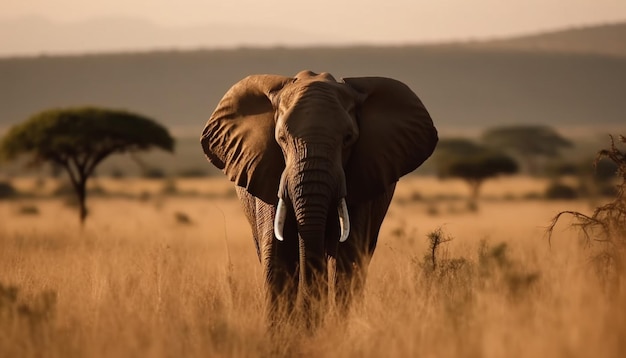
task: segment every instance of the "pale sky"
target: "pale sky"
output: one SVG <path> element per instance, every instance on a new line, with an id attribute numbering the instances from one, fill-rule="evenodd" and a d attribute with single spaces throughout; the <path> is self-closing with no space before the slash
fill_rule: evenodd
<path id="1" fill-rule="evenodd" d="M 626 21 L 626 0 L 342 0 L 320 0 L 305 2 L 294 0 L 68 0 L 0 0 L 0 21 L 18 19 L 25 16 L 38 16 L 58 22 L 80 22 L 97 18 L 121 17 L 142 19 L 165 27 L 183 27 L 218 24 L 230 24 L 252 26 L 273 27 L 314 34 L 337 36 L 355 42 L 392 43 L 406 43 L 493 38 L 577 26 Z"/>

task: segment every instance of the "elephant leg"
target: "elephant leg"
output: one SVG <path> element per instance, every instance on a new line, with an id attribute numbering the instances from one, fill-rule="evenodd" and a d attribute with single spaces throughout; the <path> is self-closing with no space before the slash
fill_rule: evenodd
<path id="1" fill-rule="evenodd" d="M 334 276 L 335 286 L 335 301 L 340 312 L 347 312 L 353 300 L 362 296 L 363 289 L 366 281 L 368 267 L 376 246 L 381 225 L 386 214 L 395 190 L 395 183 L 388 187 L 384 193 L 368 202 L 347 207 L 350 214 L 352 230 L 348 239 L 337 246 L 335 272 Z"/>
<path id="2" fill-rule="evenodd" d="M 276 208 L 257 199 L 256 211 L 257 225 L 261 239 L 261 255 L 264 268 L 268 319 L 270 326 L 277 327 L 280 323 L 292 318 L 296 304 L 299 278 L 299 249 L 296 231 L 295 219 L 288 218 L 285 223 L 284 232 L 285 241 L 278 241 L 274 236 L 273 222 Z"/>
<path id="3" fill-rule="evenodd" d="M 272 240 L 265 262 L 266 294 L 268 306 L 268 317 L 271 325 L 275 325 L 279 323 L 292 318 L 297 300 L 297 292 L 299 279 L 298 274 L 299 267 L 297 259 L 284 261 L 283 257 L 292 257 L 295 250 L 296 254 L 298 250 L 297 243 L 285 241 Z"/>
<path id="4" fill-rule="evenodd" d="M 282 242 L 275 239 L 273 228 L 275 209 L 272 205 L 267 204 L 254 197 L 243 188 L 236 187 L 236 191 L 242 205 L 244 213 L 251 227 L 257 253 L 259 259 L 263 265 L 265 281 L 265 292 L 267 308 L 268 322 L 273 327 L 293 315 L 293 311 L 295 307 L 297 298 L 299 264 L 298 259 L 298 241 L 295 234 L 295 221 L 286 222 L 285 231 L 285 237 L 290 238 Z"/>
<path id="5" fill-rule="evenodd" d="M 243 188 L 236 186 L 235 189 L 245 215 L 251 227 L 255 246 L 258 259 L 261 261 L 262 260 L 261 251 L 261 238 L 259 235 L 257 223 L 257 214 L 256 203 L 257 199 L 250 194 Z"/>

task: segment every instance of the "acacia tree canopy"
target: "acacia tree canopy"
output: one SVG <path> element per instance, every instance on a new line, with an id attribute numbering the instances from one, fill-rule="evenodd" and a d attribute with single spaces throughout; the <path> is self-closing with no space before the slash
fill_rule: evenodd
<path id="1" fill-rule="evenodd" d="M 174 148 L 174 141 L 167 129 L 149 118 L 126 111 L 89 107 L 79 108 L 51 109 L 36 114 L 25 121 L 10 128 L 0 143 L 0 158 L 11 160 L 23 154 L 31 156 L 30 164 L 37 165 L 46 162 L 51 162 L 59 165 L 67 171 L 78 196 L 81 207 L 81 223 L 86 216 L 86 208 L 84 207 L 86 182 L 98 164 L 111 154 L 159 148 L 171 152 Z"/>
<path id="2" fill-rule="evenodd" d="M 573 146 L 572 142 L 563 137 L 552 128 L 548 126 L 540 125 L 517 125 L 519 126 L 498 127 L 487 130 L 483 135 L 482 139 L 487 146 L 500 150 L 508 151 L 524 160 L 529 171 L 533 174 L 537 174 L 538 169 L 536 162 L 537 158 L 541 157 L 552 158 L 557 157 L 562 149 Z"/>
<path id="3" fill-rule="evenodd" d="M 505 155 L 497 153 L 486 153 L 474 155 L 463 158 L 457 158 L 443 165 L 439 174 L 443 177 L 455 177 L 470 181 L 481 181 L 502 174 L 512 174 L 516 173 L 518 168 L 516 162 L 511 158 Z"/>
<path id="4" fill-rule="evenodd" d="M 435 157 L 438 175 L 443 178 L 453 177 L 454 178 L 459 178 L 467 182 L 471 188 L 471 202 L 475 204 L 479 191 L 480 187 L 485 180 L 503 174 L 515 174 L 518 170 L 518 166 L 514 159 L 504 154 L 486 148 L 466 139 L 441 139 L 435 153 Z"/>
<path id="5" fill-rule="evenodd" d="M 31 117 L 26 121 L 11 128 L 5 136 L 0 147 L 0 153 L 7 159 L 12 159 L 22 154 L 32 154 L 33 164 L 48 161 L 63 162 L 73 158 L 80 159 L 88 164 L 115 152 L 123 152 L 139 150 L 145 150 L 155 147 L 172 152 L 174 147 L 174 141 L 167 129 L 150 119 L 137 114 L 124 111 L 87 107 L 68 109 L 54 109 L 41 112 Z"/>

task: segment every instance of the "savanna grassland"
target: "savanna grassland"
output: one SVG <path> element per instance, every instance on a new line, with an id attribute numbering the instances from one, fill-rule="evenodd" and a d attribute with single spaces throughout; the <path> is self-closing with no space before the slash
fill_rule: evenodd
<path id="1" fill-rule="evenodd" d="M 90 215 L 83 231 L 79 227 L 76 211 L 59 199 L 26 198 L 0 201 L 0 357 L 236 357 L 277 356 L 294 357 L 621 357 L 626 349 L 626 287 L 599 267 L 593 252 L 565 217 L 556 227 L 550 245 L 545 231 L 552 218 L 563 209 L 590 213 L 600 202 L 585 200 L 547 201 L 538 197 L 548 182 L 522 177 L 493 180 L 484 185 L 478 211 L 468 210 L 464 200 L 467 190 L 462 182 L 413 177 L 399 181 L 397 193 L 381 232 L 378 248 L 370 267 L 365 295 L 346 316 L 329 314 L 323 327 L 314 334 L 287 331 L 270 338 L 265 329 L 261 268 L 242 212 L 229 184 L 219 178 L 168 182 L 127 179 L 113 180 L 98 179 L 96 185 L 115 196 L 93 196 L 89 199 Z M 14 183 L 22 190 L 35 187 L 32 181 Z M 48 181 L 43 192 L 55 185 Z"/>

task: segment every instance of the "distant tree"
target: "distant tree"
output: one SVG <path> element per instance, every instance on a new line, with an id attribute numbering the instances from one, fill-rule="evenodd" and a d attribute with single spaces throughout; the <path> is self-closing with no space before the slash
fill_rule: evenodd
<path id="1" fill-rule="evenodd" d="M 22 154 L 31 155 L 31 165 L 39 165 L 47 162 L 62 168 L 68 174 L 78 200 L 81 226 L 87 217 L 86 198 L 86 182 L 94 173 L 95 167 L 111 154 L 147 150 L 154 147 L 173 152 L 174 140 L 166 128 L 148 118 L 125 111 L 87 107 L 85 108 L 51 109 L 36 114 L 22 123 L 12 127 L 0 142 L 0 159 L 11 160 Z"/>
<path id="2" fill-rule="evenodd" d="M 598 182 L 606 183 L 614 179 L 616 174 L 619 170 L 619 165 L 614 161 L 610 160 L 605 157 L 601 157 L 593 161 L 593 175 L 594 179 Z M 590 168 L 586 164 L 585 168 Z"/>
<path id="3" fill-rule="evenodd" d="M 470 204 L 475 208 L 478 198 L 480 189 L 485 180 L 495 177 L 502 174 L 515 174 L 518 170 L 518 166 L 514 159 L 504 154 L 496 152 L 466 139 L 442 139 L 439 143 L 435 155 L 438 175 L 442 178 L 459 178 L 467 182 L 470 187 Z"/>
<path id="4" fill-rule="evenodd" d="M 546 189 L 544 194 L 545 198 L 550 199 L 573 199 L 578 198 L 579 194 L 577 190 L 571 186 L 557 181 L 553 181 Z"/>
<path id="5" fill-rule="evenodd" d="M 482 138 L 484 143 L 488 146 L 498 150 L 506 151 L 518 157 L 523 161 L 528 172 L 534 175 L 539 173 L 539 163 L 540 158 L 554 158 L 559 156 L 561 149 L 571 147 L 572 143 L 568 140 L 560 135 L 551 127 L 539 125 L 521 125 L 519 126 L 499 127 L 490 129 L 485 132 Z"/>
<path id="6" fill-rule="evenodd" d="M 18 194 L 17 190 L 16 190 L 10 182 L 6 181 L 0 181 L 0 199 L 12 198 Z"/>
<path id="7" fill-rule="evenodd" d="M 166 174 L 164 170 L 160 168 L 156 167 L 144 167 L 146 168 L 142 168 L 142 172 L 141 175 L 143 178 L 150 179 L 162 179 L 166 177 Z"/>
<path id="8" fill-rule="evenodd" d="M 464 138 L 448 138 L 440 140 L 438 143 L 435 154 L 436 157 L 449 156 L 453 157 L 465 155 L 471 155 L 483 153 L 485 150 L 484 146 L 478 144 L 471 140 Z"/>
<path id="9" fill-rule="evenodd" d="M 615 184 L 614 186 L 615 175 L 618 170 L 618 165 L 614 162 L 606 158 L 599 158 L 595 160 L 590 157 L 585 157 L 574 162 L 556 162 L 551 165 L 547 166 L 546 171 L 553 181 L 560 184 L 559 182 L 562 176 L 572 176 L 577 178 L 579 183 L 578 188 L 578 194 L 594 197 L 595 196 L 615 196 Z"/>
<path id="10" fill-rule="evenodd" d="M 111 169 L 110 174 L 111 177 L 116 179 L 120 179 L 125 177 L 125 172 L 121 169 L 116 167 Z"/>
<path id="11" fill-rule="evenodd" d="M 199 178 L 208 176 L 208 173 L 206 169 L 202 168 L 190 167 L 191 168 L 186 168 L 179 171 L 178 170 L 177 176 L 184 178 Z"/>

